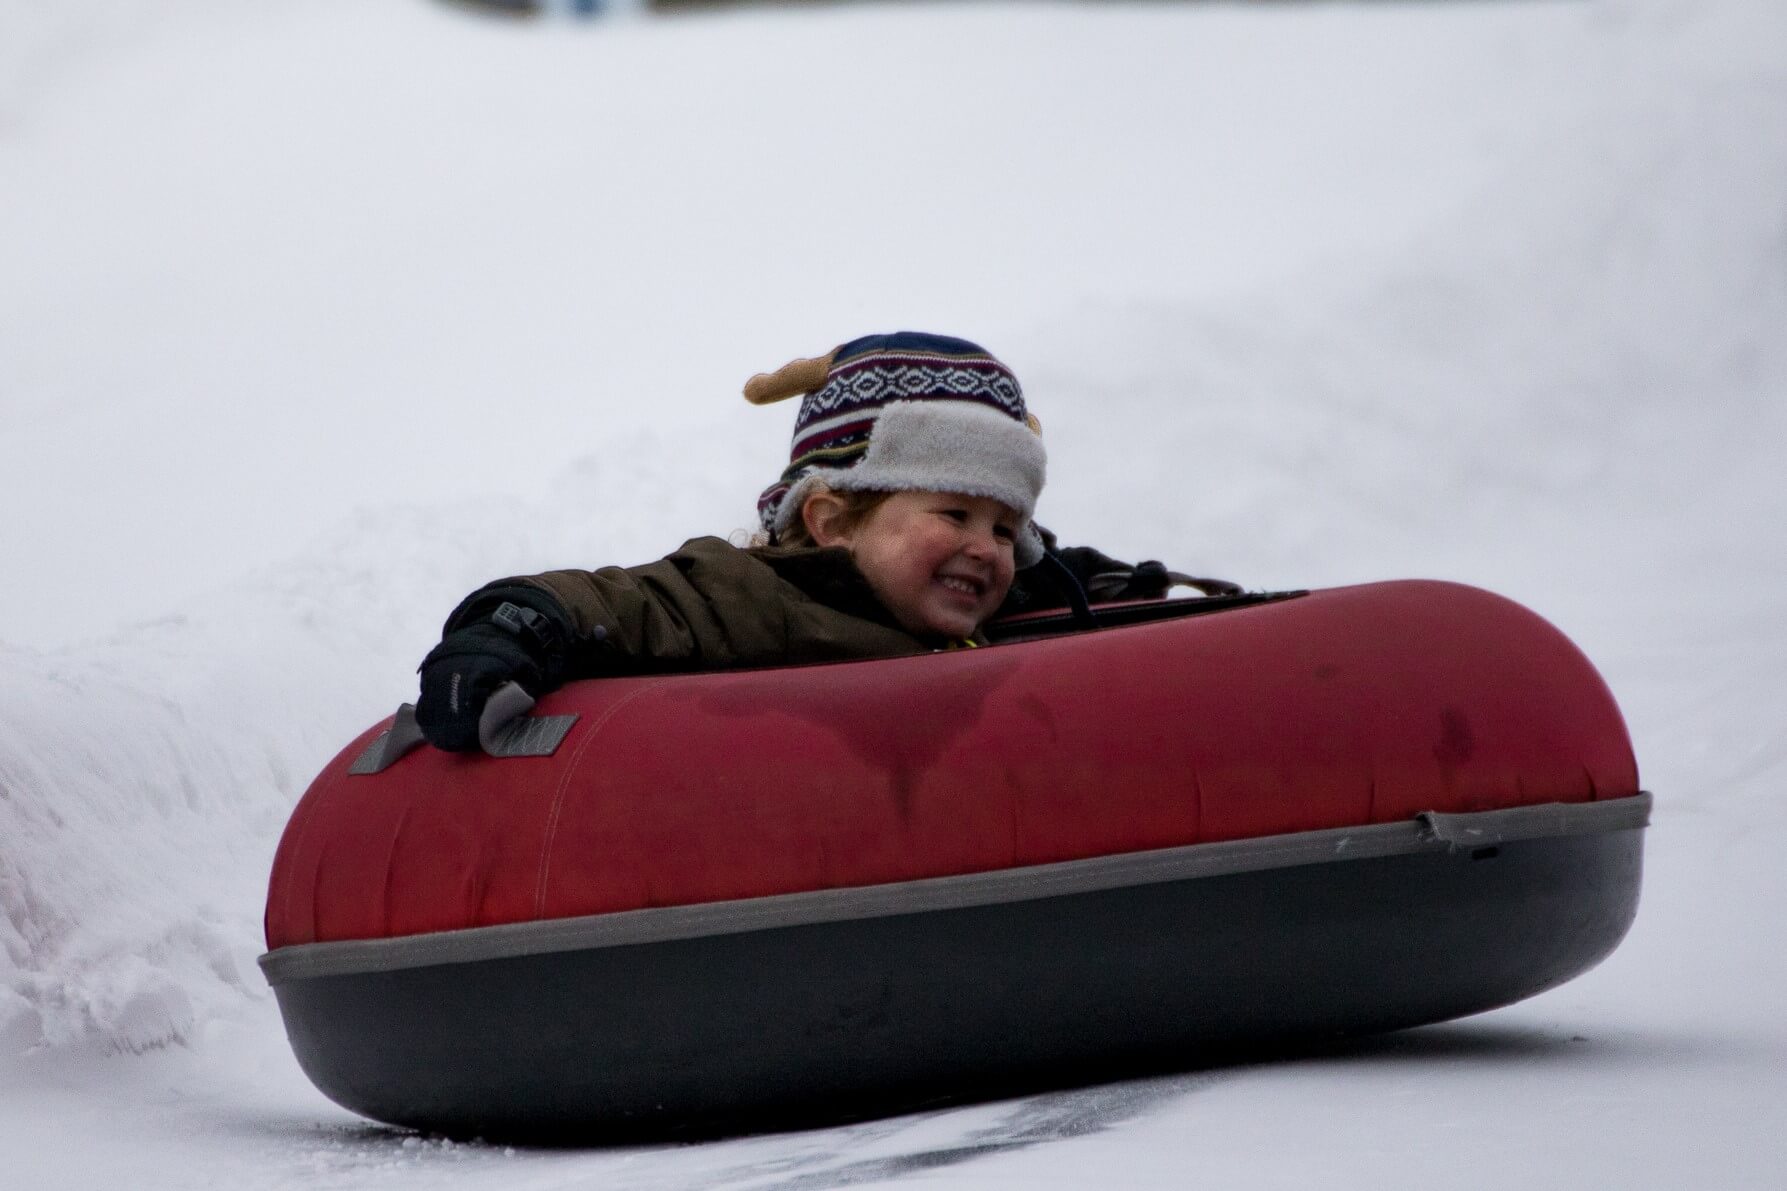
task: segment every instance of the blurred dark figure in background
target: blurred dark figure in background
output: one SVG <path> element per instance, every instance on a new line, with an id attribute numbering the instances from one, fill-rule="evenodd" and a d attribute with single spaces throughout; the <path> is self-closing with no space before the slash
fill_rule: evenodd
<path id="1" fill-rule="evenodd" d="M 538 14 L 540 6 L 538 0 L 441 0 L 450 7 L 460 8 L 468 11 L 506 16 L 533 16 Z"/>

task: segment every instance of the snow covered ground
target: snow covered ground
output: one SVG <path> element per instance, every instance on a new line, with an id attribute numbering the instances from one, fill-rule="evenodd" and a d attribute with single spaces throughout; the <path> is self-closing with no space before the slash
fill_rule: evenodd
<path id="1" fill-rule="evenodd" d="M 1787 7 L 1774 0 L 1584 0 L 1552 3 L 847 5 L 588 22 L 488 22 L 416 1 L 14 0 L 0 7 L 0 499 L 0 1145 L 8 1187 L 779 1187 L 1780 1187 L 1787 1178 L 1787 880 L 1779 863 L 1787 751 Z M 413 667 L 462 591 L 498 573 L 648 559 L 695 533 L 742 529 L 785 448 L 788 410 L 750 410 L 736 395 L 745 376 L 864 332 L 904 326 L 976 337 L 1013 364 L 1048 427 L 1053 467 L 1043 518 L 1066 538 L 1270 588 L 1422 574 L 1488 585 L 1551 617 L 1598 661 L 1626 710 L 1656 810 L 1643 908 L 1628 942 L 1594 973 L 1520 1007 L 1294 1061 L 1235 1067 L 816 1132 L 685 1147 L 542 1153 L 422 1139 L 362 1123 L 320 1098 L 295 1067 L 255 962 L 265 873 L 284 818 L 317 767 L 413 690 Z"/>

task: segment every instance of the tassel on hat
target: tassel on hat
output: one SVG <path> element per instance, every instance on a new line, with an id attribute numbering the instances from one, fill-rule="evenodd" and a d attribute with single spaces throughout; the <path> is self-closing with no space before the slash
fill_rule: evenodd
<path id="1" fill-rule="evenodd" d="M 833 490 L 957 492 L 997 500 L 1018 512 L 1022 520 L 1016 551 L 1017 566 L 1031 566 L 1042 557 L 1042 542 L 1030 522 L 1045 479 L 1046 457 L 1037 420 L 1028 412 L 1018 380 L 1006 366 L 973 342 L 912 331 L 856 339 L 819 358 L 797 359 L 774 372 L 755 375 L 744 387 L 746 400 L 761 405 L 802 396 L 787 469 L 758 499 L 760 520 L 773 537 L 791 524 L 806 496 L 821 479 Z"/>
<path id="2" fill-rule="evenodd" d="M 752 404 L 765 405 L 812 392 L 825 384 L 836 352 L 821 357 L 794 360 L 772 373 L 761 373 L 752 377 L 744 386 L 744 397 Z"/>

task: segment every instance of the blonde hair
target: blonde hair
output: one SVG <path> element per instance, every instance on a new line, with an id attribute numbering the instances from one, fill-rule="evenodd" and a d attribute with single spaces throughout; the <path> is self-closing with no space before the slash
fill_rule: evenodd
<path id="1" fill-rule="evenodd" d="M 804 501 L 821 494 L 831 494 L 842 502 L 841 520 L 837 523 L 840 530 L 847 533 L 855 530 L 883 503 L 894 494 L 887 491 L 833 490 L 821 481 L 815 484 L 804 496 L 801 510 L 797 510 L 788 527 L 774 536 L 773 542 L 768 532 L 753 535 L 752 546 L 813 547 L 817 545 L 807 527 L 804 517 Z"/>

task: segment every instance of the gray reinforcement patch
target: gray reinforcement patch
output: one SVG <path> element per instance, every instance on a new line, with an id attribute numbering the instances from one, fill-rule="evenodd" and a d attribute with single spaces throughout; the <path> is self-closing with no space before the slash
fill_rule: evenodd
<path id="1" fill-rule="evenodd" d="M 487 755 L 500 758 L 549 756 L 558 748 L 579 716 L 575 714 L 547 716 L 521 716 L 507 722 L 490 734 L 490 738 L 484 745 Z"/>

